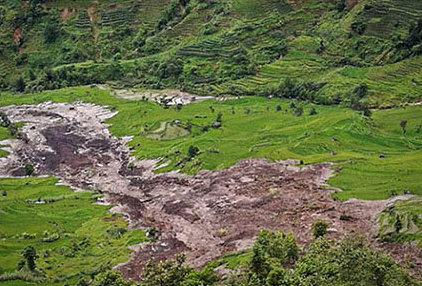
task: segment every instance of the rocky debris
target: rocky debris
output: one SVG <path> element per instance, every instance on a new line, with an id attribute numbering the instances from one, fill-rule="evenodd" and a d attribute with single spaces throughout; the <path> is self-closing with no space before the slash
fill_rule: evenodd
<path id="1" fill-rule="evenodd" d="M 113 89 L 113 94 L 117 97 L 132 100 L 147 100 L 166 105 L 183 105 L 215 98 L 216 97 L 210 96 L 200 96 L 184 92 L 177 90 L 169 90 L 171 89 L 163 90 L 154 90 L 142 91 L 126 89 Z"/>
<path id="2" fill-rule="evenodd" d="M 311 227 L 314 220 L 323 218 L 330 226 L 329 237 L 340 238 L 352 232 L 363 234 L 376 246 L 389 250 L 397 260 L 413 258 L 416 272 L 422 269 L 422 256 L 411 248 L 403 247 L 396 251 L 398 246 L 381 245 L 373 238 L 377 231 L 376 215 L 387 206 L 390 201 L 367 201 L 351 200 L 344 203 L 332 199 L 330 193 L 336 190 L 325 185 L 331 174 L 331 162 L 299 166 L 302 162 L 295 160 L 272 162 L 261 159 L 242 160 L 233 166 L 223 170 L 210 171 L 202 170 L 192 177 L 174 172 L 156 175 L 153 171 L 159 160 L 148 160 L 138 161 L 130 157 L 128 148 L 125 144 L 130 138 L 117 139 L 110 134 L 103 121 L 115 115 L 104 107 L 77 102 L 72 104 L 60 104 L 46 103 L 32 106 L 26 105 L 0 108 L 15 122 L 22 121 L 27 122 L 23 129 L 30 141 L 26 144 L 20 140 L 8 140 L 10 154 L 6 160 L 0 161 L 0 176 L 16 175 L 25 163 L 32 162 L 38 175 L 54 175 L 59 177 L 63 183 L 78 189 L 102 190 L 106 197 L 99 203 L 114 203 L 111 211 L 123 213 L 133 228 L 154 229 L 158 238 L 156 242 L 136 246 L 129 261 L 117 266 L 126 277 L 137 278 L 145 262 L 151 259 L 162 260 L 167 259 L 180 252 L 186 252 L 189 264 L 196 266 L 201 266 L 227 252 L 242 250 L 251 246 L 255 237 L 260 229 L 281 230 L 294 233 L 300 243 L 307 244 L 312 241 Z"/>

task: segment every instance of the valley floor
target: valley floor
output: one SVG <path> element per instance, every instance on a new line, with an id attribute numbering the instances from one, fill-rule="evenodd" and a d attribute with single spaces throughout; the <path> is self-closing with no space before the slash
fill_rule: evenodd
<path id="1" fill-rule="evenodd" d="M 225 254 L 247 249 L 260 229 L 292 231 L 300 242 L 307 244 L 312 240 L 311 226 L 314 220 L 322 219 L 330 223 L 329 237 L 340 238 L 352 232 L 363 234 L 373 246 L 384 249 L 404 265 L 411 260 L 413 272 L 420 273 L 422 266 L 421 250 L 413 243 L 400 244 L 395 241 L 405 242 L 420 238 L 422 225 L 417 217 L 409 216 L 409 222 L 397 230 L 389 230 L 388 219 L 383 221 L 383 233 L 378 233 L 378 213 L 395 207 L 395 201 L 406 201 L 411 197 L 402 193 L 422 194 L 418 158 L 421 154 L 422 138 L 417 129 L 422 120 L 419 106 L 373 112 L 372 119 L 365 118 L 349 109 L 314 105 L 284 100 L 259 98 L 228 99 L 223 101 L 209 100 L 185 106 L 162 107 L 144 100 L 128 100 L 109 95 L 108 90 L 82 87 L 32 95 L 3 95 L 1 111 L 5 112 L 13 122 L 26 122 L 21 129 L 28 137 L 28 141 L 9 139 L 2 142 L 9 154 L 0 160 L 2 177 L 19 177 L 25 175 L 25 165 L 33 164 L 36 176 L 56 176 L 63 183 L 77 190 L 101 191 L 106 202 L 116 205 L 109 211 L 124 214 L 131 228 L 156 233 L 158 240 L 136 245 L 129 261 L 118 266 L 125 276 L 136 278 L 143 264 L 150 258 L 159 259 L 167 258 L 179 252 L 186 252 L 189 263 L 199 267 Z M 0 189 L 8 192 L 0 199 L 2 215 L 0 224 L 9 227 L 2 231 L 1 250 L 6 254 L 0 264 L 6 264 L 9 272 L 17 262 L 22 245 L 30 242 L 55 255 L 41 258 L 44 268 L 60 255 L 57 244 L 65 244 L 68 230 L 62 221 L 55 219 L 63 232 L 48 228 L 30 229 L 34 237 L 17 239 L 18 244 L 11 243 L 29 227 L 23 223 L 21 228 L 12 227 L 17 211 L 10 208 L 10 198 L 21 199 L 20 208 L 39 212 L 39 208 L 54 207 L 62 202 L 48 199 L 59 195 L 66 199 L 75 199 L 65 187 L 54 187 L 54 179 L 6 179 L 0 179 Z M 104 225 L 96 234 L 106 231 L 110 236 L 107 243 L 129 246 L 145 240 L 142 234 L 123 231 L 113 238 L 113 226 Z M 44 184 L 48 180 L 49 191 L 32 190 L 31 196 L 24 196 L 19 190 L 31 189 L 32 184 Z M 108 207 L 92 206 L 100 211 L 98 218 L 106 224 L 110 219 L 103 213 Z M 84 198 L 88 204 L 91 194 L 75 192 L 76 200 Z M 43 241 L 54 234 L 61 235 L 53 245 Z M 405 118 L 409 121 L 404 135 L 399 124 Z M 113 222 L 115 228 L 125 229 L 124 222 Z M 213 128 L 213 123 L 219 116 L 222 127 Z M 76 275 L 82 266 L 76 266 L 74 271 L 62 275 Z M 293 114 L 299 106 L 305 111 L 299 116 Z M 342 201 L 353 197 L 372 201 L 355 200 Z M 386 211 L 394 220 L 399 215 Z M 148 135 L 164 133 L 162 138 Z M 178 127 L 188 133 L 174 132 Z M 162 128 L 162 122 L 168 122 L 168 128 Z M 76 257 L 87 254 L 75 251 Z M 344 191 L 329 186 L 341 186 Z M 84 231 L 76 236 L 81 240 Z M 310 115 L 312 107 L 317 113 Z M 292 157 L 299 160 L 282 160 Z M 27 204 L 32 201 L 45 203 Z M 194 145 L 198 150 L 190 151 Z"/>

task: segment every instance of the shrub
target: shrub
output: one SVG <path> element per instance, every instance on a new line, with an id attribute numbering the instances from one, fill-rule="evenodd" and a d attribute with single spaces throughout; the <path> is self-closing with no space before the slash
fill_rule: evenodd
<path id="1" fill-rule="evenodd" d="M 57 233 L 51 233 L 51 234 L 47 231 L 46 230 L 43 234 L 42 242 L 52 242 L 56 241 L 60 239 L 60 235 Z"/>
<path id="2" fill-rule="evenodd" d="M 316 239 L 317 238 L 324 236 L 327 232 L 328 227 L 328 223 L 322 220 L 315 220 L 312 227 L 313 235 Z"/>
<path id="3" fill-rule="evenodd" d="M 252 257 L 250 263 L 250 267 L 260 280 L 264 280 L 272 269 L 272 265 L 277 265 L 290 264 L 297 260 L 299 253 L 299 249 L 292 234 L 285 234 L 281 232 L 273 232 L 262 230 L 260 232 L 252 250 Z"/>
<path id="4" fill-rule="evenodd" d="M 339 12 L 343 12 L 346 7 L 346 0 L 336 0 L 336 10 Z"/>
<path id="5" fill-rule="evenodd" d="M 33 165 L 31 164 L 25 164 L 24 168 L 25 176 L 30 176 L 34 173 L 34 169 L 35 170 Z"/>
<path id="6" fill-rule="evenodd" d="M 195 270 L 185 265 L 185 255 L 176 255 L 175 259 L 157 263 L 151 261 L 147 263 L 144 269 L 142 285 L 149 286 L 149 285 L 172 286 L 179 286 L 210 285 L 214 285 L 218 281 L 218 277 L 214 272 L 211 267 L 206 267 L 201 271 Z"/>
<path id="7" fill-rule="evenodd" d="M 299 117 L 300 116 L 303 114 L 303 108 L 301 107 L 297 107 L 294 112 L 294 115 Z"/>
<path id="8" fill-rule="evenodd" d="M 361 35 L 365 32 L 367 25 L 364 23 L 360 21 L 358 21 L 351 24 L 351 29 L 358 34 Z"/>
<path id="9" fill-rule="evenodd" d="M 43 33 L 45 42 L 48 43 L 50 43 L 55 42 L 60 33 L 59 24 L 55 22 L 49 22 L 45 28 Z"/>
<path id="10" fill-rule="evenodd" d="M 191 159 L 192 158 L 196 157 L 199 153 L 200 151 L 198 147 L 191 145 L 188 150 L 187 156 Z"/>
<path id="11" fill-rule="evenodd" d="M 127 232 L 127 229 L 119 227 L 115 228 L 114 228 L 110 230 L 107 230 L 107 232 L 110 236 L 114 238 L 118 238 L 120 237 Z"/>
<path id="12" fill-rule="evenodd" d="M 34 271 L 36 267 L 36 266 L 35 262 L 38 257 L 38 256 L 35 249 L 31 246 L 26 246 L 22 253 L 22 258 L 23 256 L 26 260 L 27 264 L 29 270 Z"/>
<path id="13" fill-rule="evenodd" d="M 317 114 L 317 110 L 316 112 L 315 108 L 312 107 L 309 112 L 310 113 L 308 114 L 312 116 Z"/>
<path id="14" fill-rule="evenodd" d="M 354 87 L 352 91 L 347 93 L 343 101 L 345 105 L 349 106 L 350 107 L 355 110 L 358 110 L 365 111 L 365 109 L 369 109 L 367 103 L 365 99 L 368 93 L 368 86 L 364 83 L 362 83 L 355 87 Z M 367 111 L 366 113 L 370 115 Z"/>
<path id="15" fill-rule="evenodd" d="M 91 284 L 93 286 L 129 286 L 133 284 L 129 281 L 125 281 L 121 273 L 117 271 L 111 270 L 110 270 L 103 273 L 97 275 Z"/>
<path id="16" fill-rule="evenodd" d="M 406 134 L 406 129 L 407 123 L 408 121 L 404 119 L 400 121 L 400 126 L 403 132 L 403 134 Z"/>
<path id="17" fill-rule="evenodd" d="M 6 127 L 7 129 L 11 123 L 11 122 L 8 117 L 7 114 L 1 111 L 0 112 L 0 126 L 2 127 Z"/>
<path id="18" fill-rule="evenodd" d="M 18 92 L 23 92 L 25 91 L 25 87 L 26 87 L 25 81 L 23 77 L 19 77 L 15 83 L 15 90 Z"/>

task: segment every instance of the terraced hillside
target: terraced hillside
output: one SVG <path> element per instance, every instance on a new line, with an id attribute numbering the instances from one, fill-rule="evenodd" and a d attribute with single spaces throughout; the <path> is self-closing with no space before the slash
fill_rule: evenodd
<path id="1" fill-rule="evenodd" d="M 110 1 L 48 1 L 44 4 L 31 1 L 19 3 L 4 0 L 0 2 L 2 54 L 0 58 L 0 71 L 3 75 L 2 86 L 6 89 L 19 89 L 23 91 L 50 89 L 95 82 L 117 81 L 127 86 L 175 87 L 201 94 L 257 94 L 266 95 L 276 92 L 279 84 L 287 78 L 303 82 L 317 83 L 323 87 L 316 90 L 312 100 L 326 104 L 338 103 L 337 97 L 348 97 L 351 90 L 360 83 L 366 83 L 369 88 L 368 102 L 370 106 L 394 105 L 421 100 L 422 91 L 421 74 L 421 28 L 422 8 L 419 2 L 405 0 L 317 1 L 230 0 L 212 1 L 143 0 L 114 2 Z M 25 84 L 17 88 L 17 81 L 21 76 Z"/>
<path id="2" fill-rule="evenodd" d="M 422 1 L 407 0 L 0 0 L 0 284 L 10 286 L 32 285 L 83 286 L 273 286 L 378 285 L 395 286 L 422 285 Z"/>

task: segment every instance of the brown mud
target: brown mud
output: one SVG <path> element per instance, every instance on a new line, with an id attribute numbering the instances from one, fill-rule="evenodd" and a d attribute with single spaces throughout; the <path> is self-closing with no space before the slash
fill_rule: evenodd
<path id="1" fill-rule="evenodd" d="M 300 243 L 307 245 L 312 241 L 311 227 L 314 220 L 323 219 L 330 223 L 329 237 L 342 238 L 353 233 L 363 234 L 374 247 L 386 250 L 399 262 L 413 262 L 413 274 L 422 271 L 422 257 L 420 248 L 410 244 L 381 244 L 375 238 L 377 227 L 376 217 L 391 201 L 367 201 L 353 200 L 342 202 L 333 200 L 330 194 L 334 190 L 325 184 L 331 173 L 331 163 L 319 163 L 297 168 L 295 160 L 272 162 L 261 159 L 249 159 L 240 161 L 228 169 L 212 171 L 201 171 L 192 177 L 174 172 L 156 175 L 153 171 L 157 161 L 151 160 L 138 161 L 131 157 L 126 143 L 130 138 L 116 138 L 111 135 L 104 121 L 115 114 L 104 107 L 77 102 L 70 104 L 59 104 L 47 103 L 31 106 L 27 105 L 3 107 L 0 110 L 6 112 L 13 122 L 27 122 L 22 130 L 30 138 L 28 143 L 18 140 L 8 140 L 0 145 L 8 145 L 9 156 L 0 160 L 0 176 L 24 176 L 23 166 L 29 163 L 35 165 L 36 175 L 53 175 L 59 177 L 62 182 L 76 189 L 102 190 L 106 201 L 115 205 L 110 211 L 123 213 L 133 228 L 155 228 L 159 234 L 156 242 L 136 245 L 129 261 L 116 267 L 127 277 L 137 278 L 145 262 L 150 259 L 161 260 L 168 259 L 180 252 L 186 253 L 189 264 L 199 267 L 225 253 L 246 249 L 251 246 L 260 229 L 281 230 L 294 233 Z"/>

